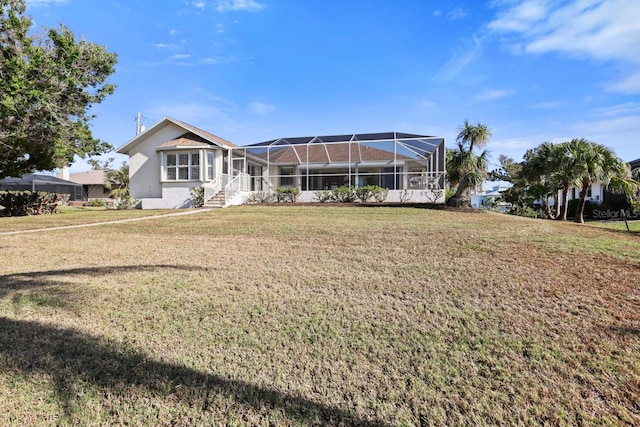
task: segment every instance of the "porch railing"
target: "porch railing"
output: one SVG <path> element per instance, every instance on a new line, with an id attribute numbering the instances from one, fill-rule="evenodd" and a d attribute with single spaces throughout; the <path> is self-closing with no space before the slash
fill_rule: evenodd
<path id="1" fill-rule="evenodd" d="M 231 199 L 240 191 L 250 191 L 250 175 L 245 173 L 241 173 L 236 176 L 224 186 L 225 196 L 225 205 L 228 205 Z"/>
<path id="2" fill-rule="evenodd" d="M 228 183 L 230 177 L 226 174 L 222 174 L 211 181 L 207 183 L 203 184 L 204 192 L 204 203 L 205 203 L 218 194 Z"/>

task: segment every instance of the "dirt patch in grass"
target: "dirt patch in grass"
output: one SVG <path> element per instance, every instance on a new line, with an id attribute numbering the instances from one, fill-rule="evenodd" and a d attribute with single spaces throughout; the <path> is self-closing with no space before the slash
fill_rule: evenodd
<path id="1" fill-rule="evenodd" d="M 391 207 L 361 208 L 290 206 L 279 208 L 250 206 L 136 223 L 100 226 L 75 244 L 76 231 L 62 230 L 41 235 L 0 236 L 3 263 L 0 267 L 0 396 L 0 425 L 138 424 L 171 425 L 275 425 L 568 424 L 638 424 L 640 420 L 640 291 L 640 242 L 637 237 L 610 230 L 493 214 Z"/>

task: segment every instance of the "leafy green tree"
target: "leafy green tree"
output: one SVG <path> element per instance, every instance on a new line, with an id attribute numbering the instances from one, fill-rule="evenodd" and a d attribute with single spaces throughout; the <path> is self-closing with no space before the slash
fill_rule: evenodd
<path id="1" fill-rule="evenodd" d="M 468 120 L 465 120 L 456 137 L 457 145 L 455 149 L 447 151 L 447 174 L 449 182 L 452 186 L 457 186 L 455 195 L 449 199 L 448 204 L 452 206 L 465 207 L 471 207 L 470 189 L 474 189 L 479 188 L 488 176 L 487 168 L 488 166 L 488 154 L 485 150 L 479 155 L 474 154 L 474 148 L 481 148 L 485 146 L 491 134 L 486 125 L 479 123 L 475 125 L 471 125 Z"/>
<path id="2" fill-rule="evenodd" d="M 38 170 L 50 170 L 69 165 L 76 155 L 83 157 L 101 154 L 113 148 L 108 144 L 92 137 L 89 125 L 94 116 L 88 112 L 91 106 L 101 102 L 114 91 L 115 86 L 106 82 L 115 69 L 116 54 L 107 52 L 105 47 L 84 40 L 76 41 L 74 34 L 62 24 L 59 28 L 45 30 L 41 36 L 30 33 L 32 22 L 25 14 L 25 0 L 0 0 L 0 178 L 18 176 Z"/>
<path id="3" fill-rule="evenodd" d="M 90 165 L 92 170 L 110 170 L 112 165 L 115 158 L 111 157 L 106 160 L 102 161 L 98 159 L 92 158 L 87 161 L 89 165 Z"/>

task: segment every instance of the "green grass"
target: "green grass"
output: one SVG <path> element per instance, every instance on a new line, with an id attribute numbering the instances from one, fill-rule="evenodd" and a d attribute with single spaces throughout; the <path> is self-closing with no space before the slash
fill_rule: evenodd
<path id="1" fill-rule="evenodd" d="M 588 224 L 609 229 L 622 231 L 627 232 L 636 233 L 640 233 L 640 220 L 631 220 L 626 223 L 623 221 L 602 221 L 590 223 Z M 627 224 L 628 224 L 629 229 L 627 231 Z"/>
<path id="2" fill-rule="evenodd" d="M 495 214 L 401 208 L 250 206 L 90 228 L 0 236 L 3 261 L 0 267 L 0 425 L 451 425 L 458 424 L 503 425 L 578 424 L 628 425 L 640 423 L 640 314 L 640 240 L 636 235 L 605 229 Z M 45 227 L 50 218 L 0 219 L 0 230 Z M 85 212 L 88 223 L 109 212 Z M 83 213 L 74 212 L 72 222 L 81 221 Z"/>
<path id="3" fill-rule="evenodd" d="M 175 210 L 118 210 L 95 207 L 60 207 L 58 213 L 49 215 L 44 215 L 21 217 L 4 217 L 0 216 L 0 232 L 6 232 L 64 226 L 102 222 L 107 221 L 158 215 L 169 213 L 175 213 Z"/>

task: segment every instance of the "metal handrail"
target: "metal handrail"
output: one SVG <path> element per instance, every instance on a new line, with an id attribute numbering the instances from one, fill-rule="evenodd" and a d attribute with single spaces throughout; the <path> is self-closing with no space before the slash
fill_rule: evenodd
<path id="1" fill-rule="evenodd" d="M 245 173 L 240 173 L 233 178 L 224 188 L 225 194 L 225 205 L 228 205 L 230 201 L 238 192 L 243 191 L 249 191 L 250 185 L 250 175 Z"/>
<path id="2" fill-rule="evenodd" d="M 223 189 L 224 189 L 228 182 L 228 178 L 229 178 L 227 174 L 221 174 L 211 181 L 202 185 L 204 189 L 204 203 L 205 203 L 214 197 Z"/>

